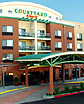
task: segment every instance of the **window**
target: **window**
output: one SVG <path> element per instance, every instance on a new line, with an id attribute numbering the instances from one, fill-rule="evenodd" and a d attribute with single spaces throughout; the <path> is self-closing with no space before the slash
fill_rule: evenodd
<path id="1" fill-rule="evenodd" d="M 77 36 L 77 40 L 82 40 L 82 33 L 78 33 Z"/>
<path id="2" fill-rule="evenodd" d="M 12 62 L 13 60 L 13 54 L 3 54 L 2 57 L 2 61 L 5 62 Z"/>
<path id="3" fill-rule="evenodd" d="M 67 50 L 72 50 L 72 43 L 67 43 Z"/>
<path id="4" fill-rule="evenodd" d="M 2 49 L 13 49 L 13 40 L 2 40 Z"/>
<path id="5" fill-rule="evenodd" d="M 56 17 L 56 20 L 58 20 L 58 17 Z"/>
<path id="6" fill-rule="evenodd" d="M 67 39 L 72 39 L 72 32 L 67 32 Z"/>
<path id="7" fill-rule="evenodd" d="M 61 50 L 62 46 L 61 42 L 55 42 L 55 50 Z"/>
<path id="8" fill-rule="evenodd" d="M 20 41 L 19 44 L 19 49 L 26 49 L 26 42 L 24 41 Z"/>
<path id="9" fill-rule="evenodd" d="M 26 29 L 19 29 L 19 36 L 24 35 L 25 35 Z"/>
<path id="10" fill-rule="evenodd" d="M 38 42 L 38 47 L 40 47 L 45 46 L 45 42 Z"/>
<path id="11" fill-rule="evenodd" d="M 78 25 L 78 28 L 80 28 L 80 25 Z"/>
<path id="12" fill-rule="evenodd" d="M 2 28 L 2 35 L 13 35 L 13 26 L 9 26 L 3 25 Z"/>
<path id="13" fill-rule="evenodd" d="M 49 18 L 52 18 L 50 15 Z"/>
<path id="14" fill-rule="evenodd" d="M 55 38 L 61 38 L 61 31 L 59 30 L 55 30 Z"/>
<path id="15" fill-rule="evenodd" d="M 39 30 L 37 32 L 38 36 L 39 37 L 37 38 L 42 37 L 44 36 L 44 32 L 46 31 L 43 30 Z"/>
<path id="16" fill-rule="evenodd" d="M 8 10 L 8 14 L 12 14 L 12 11 L 10 10 Z"/>
<path id="17" fill-rule="evenodd" d="M 2 13 L 2 9 L 0 9 L 0 13 Z"/>
<path id="18" fill-rule="evenodd" d="M 78 51 L 82 51 L 82 44 L 77 44 L 77 49 Z"/>

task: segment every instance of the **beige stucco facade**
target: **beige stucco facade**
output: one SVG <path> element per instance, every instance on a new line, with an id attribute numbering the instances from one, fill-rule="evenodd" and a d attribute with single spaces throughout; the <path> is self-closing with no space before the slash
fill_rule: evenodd
<path id="1" fill-rule="evenodd" d="M 72 23 L 76 26 L 74 26 L 74 30 L 75 42 L 75 51 L 78 51 L 77 45 L 80 44 L 82 44 L 82 51 L 84 51 L 84 23 L 79 23 L 70 21 L 66 21 Z M 82 34 L 82 40 L 78 40 L 77 38 L 77 34 Z"/>

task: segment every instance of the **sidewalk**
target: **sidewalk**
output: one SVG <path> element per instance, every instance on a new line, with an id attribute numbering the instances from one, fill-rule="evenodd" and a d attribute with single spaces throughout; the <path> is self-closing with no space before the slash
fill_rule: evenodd
<path id="1" fill-rule="evenodd" d="M 14 103 L 19 101 L 34 93 L 40 90 L 45 87 L 45 85 L 43 86 L 36 86 L 36 89 L 34 85 L 34 89 L 33 87 L 30 89 L 26 89 L 26 91 L 21 92 L 14 94 L 13 94 L 6 96 L 0 97 L 0 104 L 14 104 Z"/>
<path id="2" fill-rule="evenodd" d="M 48 90 L 48 84 L 45 83 L 43 84 L 38 85 L 30 86 L 27 88 L 24 87 L 26 86 L 7 86 L 3 89 L 4 88 L 0 88 L 0 93 L 6 91 L 16 89 L 18 89 L 7 93 L 0 94 L 0 104 L 20 104 L 25 102 L 29 102 L 41 100 L 44 100 L 46 98 L 43 98 L 43 96 Z M 63 81 L 59 82 L 54 82 L 54 88 L 59 87 L 61 88 L 62 91 L 66 85 L 70 85 L 68 86 L 72 87 L 74 83 L 65 83 L 68 82 L 75 82 L 77 81 L 75 80 L 69 80 L 64 83 L 61 82 Z M 80 78 L 77 82 L 80 81 L 84 80 L 81 78 Z M 79 86 L 80 84 L 75 83 L 75 85 Z"/>

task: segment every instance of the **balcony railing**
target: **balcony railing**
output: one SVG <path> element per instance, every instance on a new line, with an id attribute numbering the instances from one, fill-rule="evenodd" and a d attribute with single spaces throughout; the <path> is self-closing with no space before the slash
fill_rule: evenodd
<path id="1" fill-rule="evenodd" d="M 50 38 L 50 33 L 45 33 L 47 34 L 43 33 L 38 33 L 37 36 L 39 38 Z"/>
<path id="2" fill-rule="evenodd" d="M 38 50 L 51 50 L 51 47 L 49 46 L 38 46 Z"/>
<path id="3" fill-rule="evenodd" d="M 31 32 L 22 32 L 18 34 L 20 35 L 18 36 L 23 37 L 35 37 L 35 33 Z"/>
<path id="4" fill-rule="evenodd" d="M 19 46 L 19 50 L 35 50 L 35 46 L 28 46 L 22 47 L 24 46 Z"/>

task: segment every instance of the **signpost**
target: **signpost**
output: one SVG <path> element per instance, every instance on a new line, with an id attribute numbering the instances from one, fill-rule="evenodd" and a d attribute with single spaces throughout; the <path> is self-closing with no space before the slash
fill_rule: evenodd
<path id="1" fill-rule="evenodd" d="M 7 67 L 3 65 L 2 64 L 2 68 L 3 78 L 3 89 L 5 86 L 5 75 L 4 77 Z"/>

